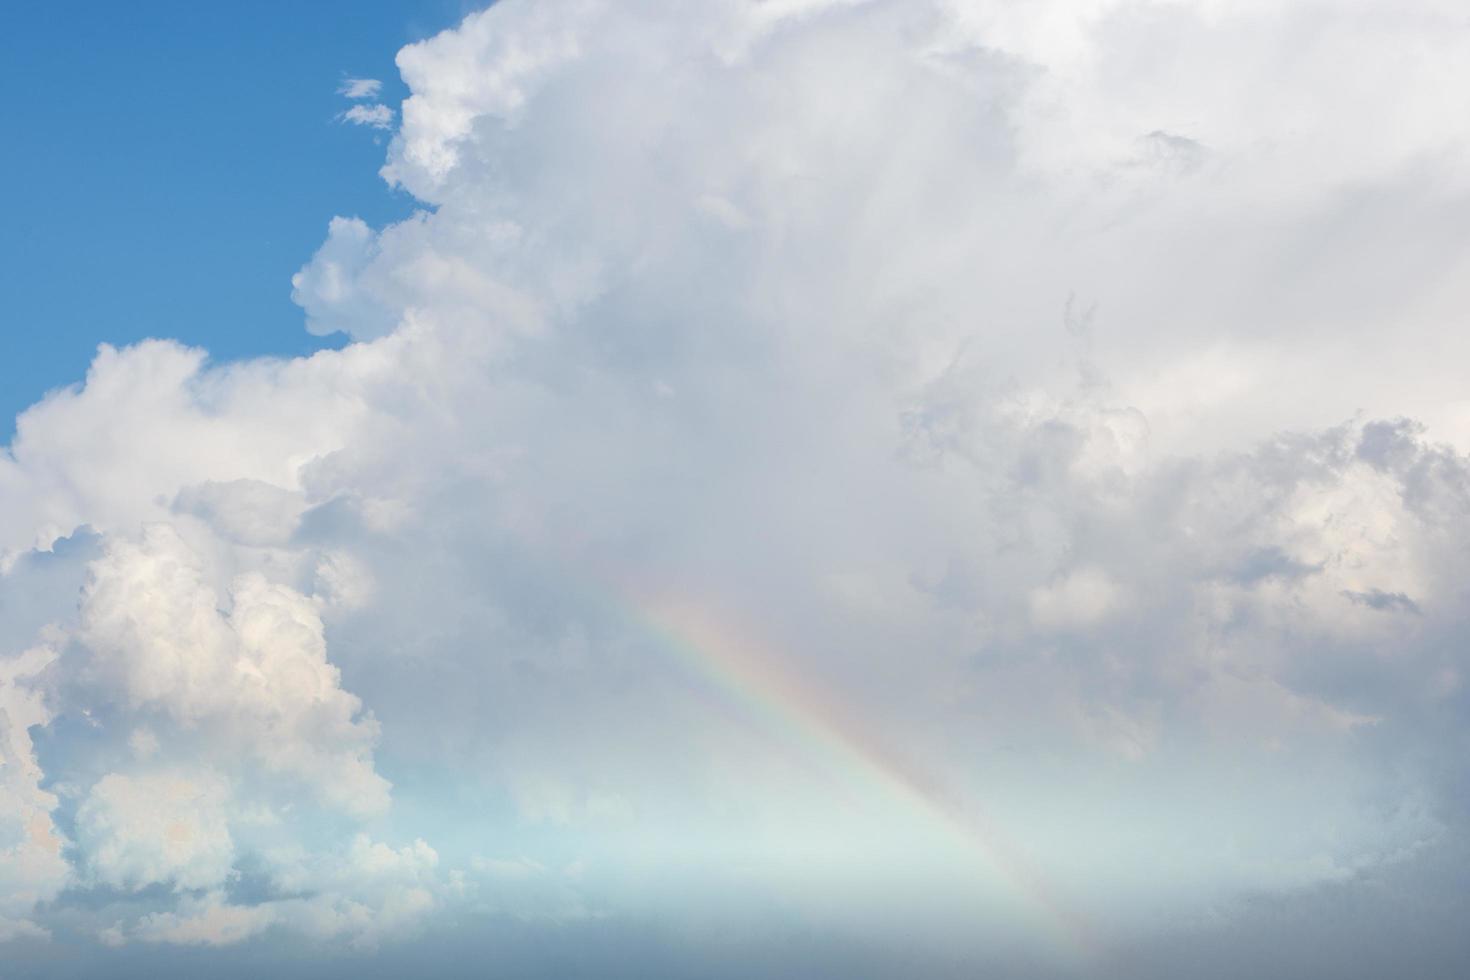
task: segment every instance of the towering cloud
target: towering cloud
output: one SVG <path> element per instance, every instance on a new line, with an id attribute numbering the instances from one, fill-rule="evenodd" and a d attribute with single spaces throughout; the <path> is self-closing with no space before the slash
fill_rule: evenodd
<path id="1" fill-rule="evenodd" d="M 1370 948 L 1434 969 L 1467 952 L 1443 868 L 1469 868 L 1464 766 L 1470 428 L 1463 389 L 1467 143 L 1470 31 L 1455 4 L 1171 3 L 504 1 L 398 54 L 409 91 L 382 175 L 424 209 L 383 229 L 343 216 L 291 284 L 309 330 L 352 340 L 307 358 L 222 364 L 168 340 L 100 351 L 85 380 L 22 414 L 0 481 L 0 938 L 49 931 L 74 943 L 238 944 L 276 933 L 324 950 L 470 933 L 505 915 L 567 937 L 655 923 L 669 951 L 732 943 L 769 967 L 802 934 L 831 951 L 925 949 L 933 973 L 990 965 L 1094 975 L 1177 975 L 1179 935 L 1250 957 L 1268 949 L 1322 975 L 1382 967 Z M 1382 919 L 1388 904 L 1420 910 L 1412 945 Z M 1302 926 L 1283 937 L 1269 909 Z"/>

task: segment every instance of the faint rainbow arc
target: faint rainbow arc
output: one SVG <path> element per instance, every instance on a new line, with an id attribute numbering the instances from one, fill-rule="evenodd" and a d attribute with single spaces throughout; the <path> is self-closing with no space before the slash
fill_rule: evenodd
<path id="1" fill-rule="evenodd" d="M 937 779 L 888 746 L 848 708 L 783 665 L 781 658 L 761 651 L 761 645 L 746 640 L 700 604 L 617 589 L 617 611 L 652 636 L 687 669 L 742 707 L 837 752 L 869 780 L 881 784 L 887 791 L 938 820 L 979 852 L 989 865 L 1035 909 L 1079 957 L 1095 959 L 1101 952 L 1089 923 L 1056 895 L 1054 889 L 977 803 L 963 801 Z"/>

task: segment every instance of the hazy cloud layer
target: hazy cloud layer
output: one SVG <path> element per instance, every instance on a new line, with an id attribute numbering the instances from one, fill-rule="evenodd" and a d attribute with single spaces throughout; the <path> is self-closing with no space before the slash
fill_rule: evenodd
<path id="1" fill-rule="evenodd" d="M 381 230 L 342 216 L 291 284 L 309 330 L 354 341 L 307 358 L 220 365 L 167 340 L 99 352 L 85 380 L 23 413 L 0 473 L 0 933 L 30 951 L 47 931 L 82 970 L 102 948 L 119 964 L 182 963 L 173 947 L 232 946 L 240 970 L 274 956 L 261 937 L 330 959 L 344 976 L 422 948 L 501 958 L 521 976 L 892 975 L 908 949 L 913 975 L 1175 976 L 1202 951 L 1284 976 L 1456 975 L 1470 838 L 1464 635 L 1470 613 L 1470 410 L 1463 389 L 1470 27 L 1455 4 L 772 2 L 763 4 L 506 0 L 397 57 L 409 91 L 382 175 L 426 207 Z M 348 98 L 376 98 L 376 83 L 348 80 Z"/>

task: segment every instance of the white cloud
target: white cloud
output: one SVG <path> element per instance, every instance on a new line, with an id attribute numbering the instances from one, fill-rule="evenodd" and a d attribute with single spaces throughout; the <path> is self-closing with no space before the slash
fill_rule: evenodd
<path id="1" fill-rule="evenodd" d="M 227 824 L 228 787 L 216 774 L 202 773 L 161 773 L 133 776 L 111 773 L 98 780 L 77 812 L 78 840 L 87 855 L 89 869 L 98 883 L 135 891 L 156 883 L 168 884 L 179 890 L 220 887 L 231 873 L 235 852 Z"/>
<path id="2" fill-rule="evenodd" d="M 760 905 L 766 895 L 868 937 L 932 927 L 956 944 L 1031 933 L 1015 884 L 870 767 L 909 759 L 944 795 L 989 806 L 994 825 L 1110 939 L 1232 912 L 1241 896 L 1343 886 L 1464 835 L 1462 679 L 1470 432 L 1462 390 L 1466 117 L 1445 104 L 1470 60 L 1438 3 L 1391 18 L 1367 5 L 804 3 L 503 2 L 398 55 L 410 93 L 383 174 L 433 208 L 382 229 L 341 217 L 291 284 L 311 331 L 354 341 L 308 358 L 218 366 L 171 342 L 100 350 L 85 383 L 33 406 L 0 464 L 0 542 L 7 587 L 76 597 L 5 627 L 6 657 L 54 619 L 55 653 L 0 683 L 0 705 L 34 720 L 0 725 L 0 807 L 43 828 L 17 851 L 0 836 L 0 922 L 25 922 L 70 879 L 28 729 L 60 716 L 107 733 L 108 746 L 58 735 L 45 776 L 78 789 L 78 865 L 117 888 L 164 882 L 201 891 L 99 924 L 110 941 L 233 943 L 275 928 L 361 946 L 412 933 L 455 901 L 454 864 L 493 847 L 521 858 L 471 863 L 485 908 L 515 912 L 621 909 L 683 921 L 700 903 L 658 891 L 674 866 Z M 185 848 L 139 802 L 215 779 L 175 811 Z M 85 523 L 96 551 L 44 571 L 37 543 L 63 551 Z M 250 905 L 220 887 L 247 858 L 266 884 Z M 389 810 L 388 759 L 411 775 L 408 805 Z M 587 857 L 575 891 L 549 869 Z M 926 893 L 896 904 L 893 889 L 918 880 Z M 694 637 L 666 609 L 694 609 Z"/>
<path id="3" fill-rule="evenodd" d="M 418 197 L 432 202 L 434 187 L 458 161 L 457 144 L 469 135 L 471 127 L 481 119 L 514 120 L 542 79 L 577 57 L 585 34 L 595 30 L 608 11 L 604 4 L 569 0 L 551 9 L 519 4 L 510 18 L 491 17 L 488 10 L 470 16 L 456 29 L 402 49 L 396 59 L 401 74 L 412 93 L 402 106 L 403 128 L 385 173 L 390 181 L 402 184 Z"/>
<path id="4" fill-rule="evenodd" d="M 346 78 L 338 88 L 338 93 L 349 99 L 372 99 L 378 97 L 382 87 L 381 81 L 376 79 L 362 78 Z"/>
<path id="5" fill-rule="evenodd" d="M 366 105 L 354 105 L 342 113 L 340 117 L 343 121 L 358 125 L 381 129 L 391 129 L 393 125 L 394 111 L 386 105 L 374 103 Z"/>
<path id="6" fill-rule="evenodd" d="M 180 900 L 177 910 L 144 915 L 130 925 L 116 924 L 107 932 L 114 943 L 133 941 L 222 946 L 238 943 L 271 928 L 299 933 L 317 941 L 344 939 L 360 949 L 372 949 L 385 938 L 400 938 L 421 928 L 423 918 L 440 904 L 437 894 L 446 888 L 436 877 L 437 853 L 420 839 L 396 851 L 359 833 L 343 854 L 323 858 L 294 860 L 273 869 L 288 890 L 308 890 L 311 897 L 277 899 L 249 905 L 234 904 L 219 890 Z"/>
<path id="7" fill-rule="evenodd" d="M 380 812 L 388 803 L 388 785 L 373 769 L 371 752 L 378 730 L 370 718 L 360 718 L 361 701 L 341 689 L 339 670 L 327 661 L 322 621 L 312 601 L 287 586 L 269 583 L 260 573 L 243 573 L 230 584 L 227 614 L 219 612 L 223 597 L 205 580 L 201 559 L 169 525 L 148 525 L 138 543 L 115 538 L 94 564 L 82 598 L 80 638 L 93 653 L 91 668 L 97 684 L 124 697 L 131 711 L 161 711 L 174 725 L 197 732 L 238 757 L 251 758 L 267 771 L 293 777 L 324 802 L 358 816 Z"/>
<path id="8" fill-rule="evenodd" d="M 130 938 L 145 942 L 158 942 L 187 945 L 230 945 L 250 938 L 268 928 L 278 920 L 279 912 L 274 906 L 266 905 L 245 907 L 228 904 L 220 892 L 209 892 L 201 898 L 187 898 L 180 903 L 179 911 L 151 913 L 143 918 L 133 929 L 129 937 L 120 927 L 112 927 L 101 937 L 108 945 L 122 945 Z"/>
<path id="9" fill-rule="evenodd" d="M 1060 581 L 1035 590 L 1030 594 L 1030 605 L 1033 618 L 1041 629 L 1083 629 L 1094 626 L 1118 609 L 1125 601 L 1116 585 L 1103 573 L 1091 568 L 1072 570 Z"/>
<path id="10" fill-rule="evenodd" d="M 386 301 L 373 295 L 373 287 L 358 279 L 378 252 L 376 236 L 363 220 L 337 217 L 332 220 L 326 242 L 320 247 L 309 265 L 292 277 L 292 299 L 307 312 L 307 328 L 311 333 L 323 335 L 341 331 L 361 336 L 374 336 L 388 332 L 396 323 Z"/>
<path id="11" fill-rule="evenodd" d="M 40 695 L 25 683 L 54 660 L 54 651 L 38 646 L 14 658 L 0 657 L 0 942 L 18 936 L 45 934 L 43 930 L 28 918 L 36 904 L 53 899 L 72 878 L 71 870 L 62 853 L 65 842 L 52 817 L 58 798 L 41 788 L 42 772 L 36 760 L 29 728 L 46 724 L 51 717 Z"/>

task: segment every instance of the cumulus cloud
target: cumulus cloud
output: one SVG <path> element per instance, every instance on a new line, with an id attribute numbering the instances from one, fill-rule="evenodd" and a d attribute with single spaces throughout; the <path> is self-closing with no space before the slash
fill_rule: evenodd
<path id="1" fill-rule="evenodd" d="M 387 806 L 388 784 L 372 768 L 371 749 L 378 731 L 370 718 L 360 718 L 360 701 L 340 688 L 340 672 L 327 661 L 322 622 L 313 601 L 285 585 L 269 583 L 259 572 L 242 574 L 230 586 L 227 615 L 218 611 L 223 597 L 205 581 L 196 556 L 169 525 L 149 525 L 138 544 L 117 538 L 91 567 L 81 602 L 79 639 L 92 653 L 84 683 L 96 698 L 117 691 L 129 711 L 159 715 L 200 739 L 214 739 L 235 757 L 248 757 L 269 771 L 297 778 L 303 789 L 348 812 L 368 816 Z"/>
<path id="2" fill-rule="evenodd" d="M 190 898 L 181 903 L 178 911 L 156 912 L 145 916 L 128 935 L 119 927 L 111 927 L 102 933 L 103 942 L 118 947 L 131 939 L 146 942 L 212 946 L 227 945 L 239 942 L 258 934 L 277 920 L 276 909 L 266 905 L 246 907 L 229 904 L 220 892 L 209 892 L 199 899 Z"/>
<path id="3" fill-rule="evenodd" d="M 358 278 L 378 251 L 377 237 L 363 220 L 337 217 L 330 224 L 327 239 L 307 266 L 292 277 L 292 299 L 306 310 L 306 328 L 314 334 L 325 335 L 337 332 L 350 332 L 362 336 L 375 336 L 390 331 L 395 322 L 389 298 L 376 296 L 373 288 L 359 282 Z"/>
<path id="4" fill-rule="evenodd" d="M 808 2 L 775 4 L 505 0 L 398 54 L 409 93 L 382 174 L 425 208 L 383 229 L 340 216 L 291 284 L 310 331 L 352 341 L 306 358 L 211 365 L 202 352 L 164 341 L 99 351 L 86 379 L 24 412 L 0 469 L 0 553 L 6 589 L 48 599 L 0 620 L 0 929 L 34 929 L 70 880 L 143 896 L 93 916 L 103 941 L 227 945 L 274 931 L 361 947 L 416 934 L 442 912 L 586 922 L 619 916 L 745 939 L 778 907 L 821 935 L 924 948 L 968 965 L 1003 948 L 1051 966 L 1075 954 L 1093 974 L 1148 975 L 1107 956 L 1185 933 L 1259 929 L 1258 902 L 1448 901 L 1428 867 L 1466 867 L 1464 626 L 1470 431 L 1462 390 L 1466 117 L 1445 102 L 1470 63 L 1454 9 L 1426 0 L 1395 16 L 1358 4 Z"/>
<path id="5" fill-rule="evenodd" d="M 159 882 L 181 889 L 217 888 L 229 876 L 235 855 L 225 816 L 229 788 L 211 773 L 182 774 L 165 773 L 134 777 L 114 773 L 104 777 L 93 787 L 78 811 L 78 839 L 88 856 L 89 867 L 98 882 L 134 891 Z"/>
<path id="6" fill-rule="evenodd" d="M 72 879 L 72 869 L 61 853 L 65 841 L 52 818 L 58 802 L 55 795 L 40 788 L 43 774 L 37 763 L 29 729 L 47 723 L 51 717 L 40 695 L 24 683 L 52 662 L 55 652 L 43 646 L 34 648 L 14 657 L 0 658 L 0 942 L 19 936 L 44 934 L 44 930 L 29 918 L 35 904 L 53 899 Z"/>

